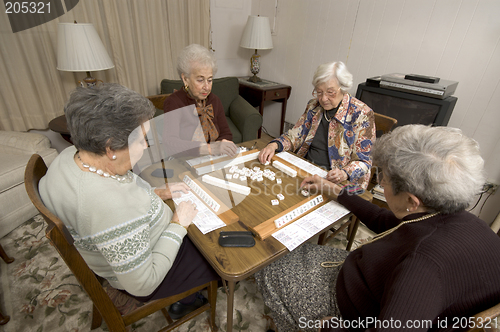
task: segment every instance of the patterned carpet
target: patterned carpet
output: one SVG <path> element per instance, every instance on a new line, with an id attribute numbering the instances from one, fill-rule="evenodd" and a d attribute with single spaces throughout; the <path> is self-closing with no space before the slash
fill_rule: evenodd
<path id="1" fill-rule="evenodd" d="M 90 330 L 92 304 L 90 300 L 58 254 L 45 237 L 45 223 L 41 216 L 35 216 L 0 240 L 0 243 L 9 256 L 16 258 L 12 264 L 6 264 L 2 259 L 0 265 L 0 308 L 3 313 L 10 316 L 10 320 L 6 325 L 0 326 L 0 331 L 10 332 L 25 331 L 41 332 L 46 331 L 67 331 L 74 332 Z M 235 309 L 233 331 L 262 332 L 268 329 L 270 321 L 260 294 L 256 288 L 255 282 L 251 277 L 236 284 L 234 305 Z M 161 313 L 157 313 L 132 325 L 131 331 L 155 331 L 164 326 L 165 320 Z M 184 324 L 176 331 L 189 332 L 201 332 L 210 331 L 207 321 L 209 313 L 204 313 Z M 218 291 L 216 324 L 222 332 L 227 331 L 226 312 L 226 304 L 227 298 L 222 287 Z M 356 237 L 354 248 L 360 243 L 365 241 L 372 234 L 361 225 Z M 335 247 L 345 248 L 346 242 L 345 235 L 341 234 L 331 241 L 327 244 Z M 104 324 L 94 331 L 109 331 Z"/>

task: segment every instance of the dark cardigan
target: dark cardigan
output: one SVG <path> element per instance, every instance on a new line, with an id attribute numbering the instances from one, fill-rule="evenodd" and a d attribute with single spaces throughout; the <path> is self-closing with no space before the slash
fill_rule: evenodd
<path id="1" fill-rule="evenodd" d="M 470 317 L 500 302 L 500 238 L 480 219 L 466 211 L 452 214 L 440 215 L 424 220 L 404 225 L 394 232 L 378 240 L 364 246 L 350 253 L 339 274 L 337 285 L 337 301 L 343 320 L 354 321 L 363 321 L 367 318 L 388 324 L 393 320 L 396 330 L 402 330 L 407 323 L 432 321 L 433 326 L 419 330 L 429 329 L 439 331 L 465 329 L 464 320 L 460 321 L 460 317 Z M 400 221 L 389 210 L 383 209 L 360 198 L 342 194 L 337 201 L 355 213 L 371 230 L 379 233 L 396 226 Z M 403 219 L 407 220 L 418 218 L 426 214 L 413 214 Z M 370 329 L 383 330 L 372 325 Z M 322 329 L 322 331 L 333 331 L 338 329 Z M 397 322 L 401 322 L 401 328 L 397 329 Z M 361 330 L 366 330 L 367 326 L 361 326 Z M 418 330 L 408 328 L 404 331 Z"/>

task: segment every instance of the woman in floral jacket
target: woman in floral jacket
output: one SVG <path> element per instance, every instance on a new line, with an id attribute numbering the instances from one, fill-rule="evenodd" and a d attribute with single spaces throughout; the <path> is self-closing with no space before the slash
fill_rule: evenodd
<path id="1" fill-rule="evenodd" d="M 320 65 L 315 72 L 312 83 L 314 87 L 313 94 L 314 98 L 309 101 L 303 114 L 292 129 L 278 138 L 270 142 L 259 154 L 259 160 L 263 163 L 271 160 L 275 152 L 292 151 L 327 170 L 326 180 L 337 183 L 347 180 L 366 189 L 369 180 L 371 164 L 370 153 L 375 137 L 375 128 L 373 111 L 364 103 L 350 95 L 347 91 L 352 87 L 353 79 L 345 64 L 339 61 Z"/>

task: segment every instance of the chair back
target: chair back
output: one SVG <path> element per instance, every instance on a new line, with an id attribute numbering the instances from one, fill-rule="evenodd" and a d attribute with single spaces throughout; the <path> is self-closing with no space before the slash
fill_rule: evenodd
<path id="1" fill-rule="evenodd" d="M 73 273 L 80 284 L 84 289 L 110 328 L 114 326 L 123 326 L 123 331 L 125 331 L 125 326 L 120 313 L 107 294 L 96 276 L 87 264 L 74 245 L 74 240 L 67 228 L 58 217 L 53 214 L 43 203 L 40 196 L 38 187 L 40 179 L 47 173 L 47 167 L 43 160 L 38 154 L 33 154 L 27 165 L 25 173 L 25 185 L 29 197 L 48 225 L 46 229 L 46 236 L 58 252 Z M 115 330 L 120 331 L 120 329 Z"/>
<path id="2" fill-rule="evenodd" d="M 156 111 L 154 117 L 161 115 L 165 112 L 163 111 L 164 107 L 164 104 L 165 100 L 169 95 L 170 97 L 170 93 L 166 94 L 164 94 L 147 96 L 146 98 L 148 98 L 152 103 L 156 109 Z"/>
<path id="3" fill-rule="evenodd" d="M 391 131 L 393 127 L 397 124 L 397 119 L 381 114 L 377 113 L 374 112 L 374 117 L 375 125 L 377 132 L 381 131 L 383 135 Z"/>
<path id="4" fill-rule="evenodd" d="M 377 113 L 374 112 L 374 118 L 375 126 L 377 133 L 381 132 L 383 136 L 383 134 L 388 134 L 397 123 L 397 119 L 381 114 Z M 379 171 L 376 165 L 372 165 L 370 177 L 370 183 L 374 182 L 375 173 Z"/>
<path id="5" fill-rule="evenodd" d="M 498 304 L 477 314 L 472 317 L 475 324 L 471 324 L 478 327 L 481 326 L 481 328 L 472 328 L 468 330 L 468 332 L 477 331 L 498 331 L 497 319 L 499 319 L 500 315 L 500 304 Z"/>
<path id="6" fill-rule="evenodd" d="M 47 173 L 47 167 L 40 155 L 34 153 L 28 162 L 25 172 L 25 186 L 30 199 L 47 223 L 46 236 L 58 252 L 87 294 L 93 302 L 93 313 L 91 329 L 99 327 L 104 319 L 110 331 L 127 331 L 127 326 L 151 314 L 161 310 L 169 325 L 160 331 L 170 331 L 180 326 L 190 319 L 207 310 L 211 310 L 210 317 L 210 326 L 213 332 L 217 330 L 215 323 L 215 309 L 217 286 L 217 281 L 212 281 L 180 294 L 157 300 L 151 301 L 125 315 L 121 314 L 101 284 L 101 279 L 92 271 L 74 245 L 74 240 L 64 223 L 43 204 L 39 192 L 39 181 Z M 173 322 L 165 308 L 169 305 L 207 287 L 209 299 L 208 303 L 178 320 Z"/>

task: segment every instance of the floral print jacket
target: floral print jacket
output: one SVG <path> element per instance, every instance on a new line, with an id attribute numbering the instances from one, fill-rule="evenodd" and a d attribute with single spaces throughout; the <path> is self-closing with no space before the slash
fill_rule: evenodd
<path id="1" fill-rule="evenodd" d="M 329 125 L 328 136 L 328 151 L 331 168 L 341 168 L 347 173 L 349 181 L 367 189 L 372 162 L 370 156 L 371 149 L 376 137 L 376 133 L 373 110 L 361 101 L 346 93 L 338 110 Z M 308 103 L 305 111 L 293 128 L 275 140 L 281 143 L 279 151 L 292 151 L 301 157 L 305 157 L 316 133 L 320 121 L 325 121 L 323 117 L 324 110 L 316 99 L 312 99 Z"/>

